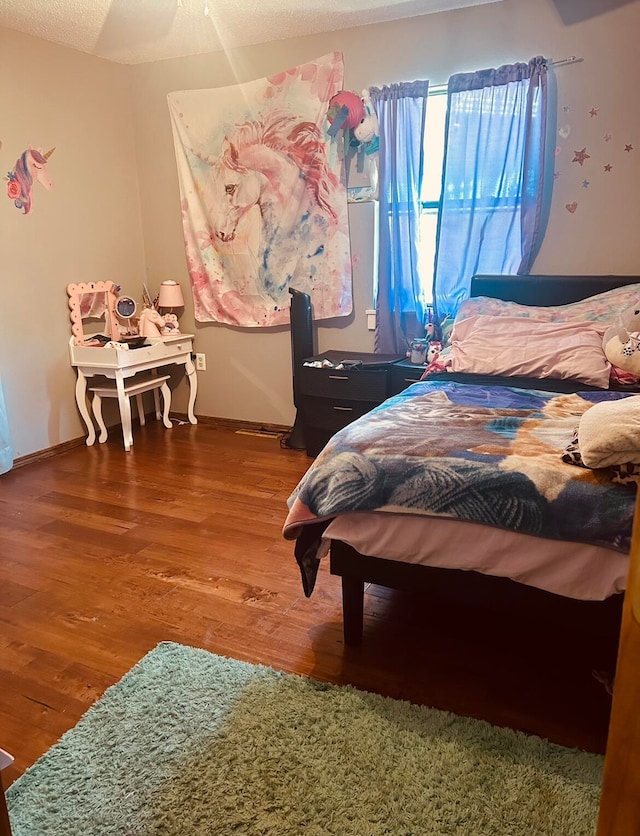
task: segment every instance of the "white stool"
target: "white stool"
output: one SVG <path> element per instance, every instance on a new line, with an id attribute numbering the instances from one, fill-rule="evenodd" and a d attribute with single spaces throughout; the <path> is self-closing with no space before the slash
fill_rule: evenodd
<path id="1" fill-rule="evenodd" d="M 106 381 L 98 385 L 90 386 L 90 390 L 94 393 L 92 403 L 93 414 L 100 429 L 99 442 L 104 443 L 109 435 L 102 414 L 102 398 L 117 398 L 119 403 L 125 451 L 129 451 L 133 441 L 130 397 L 135 395 L 138 411 L 139 422 L 142 427 L 145 423 L 145 416 L 142 397 L 143 392 L 153 391 L 156 420 L 162 418 L 165 428 L 171 428 L 172 424 L 169 418 L 169 413 L 171 402 L 171 391 L 167 383 L 170 375 L 138 375 L 124 381 L 122 397 L 119 392 L 116 381 Z M 162 392 L 163 400 L 163 412 L 161 417 L 159 402 L 158 389 Z"/>

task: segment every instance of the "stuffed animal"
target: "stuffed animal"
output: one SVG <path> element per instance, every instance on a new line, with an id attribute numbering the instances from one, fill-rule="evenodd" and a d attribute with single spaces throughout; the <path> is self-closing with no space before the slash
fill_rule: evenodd
<path id="1" fill-rule="evenodd" d="M 612 365 L 636 376 L 640 376 L 640 304 L 624 311 L 621 316 L 618 323 L 609 327 L 605 332 L 603 338 L 603 349 L 606 357 Z"/>
<path id="2" fill-rule="evenodd" d="M 379 125 L 376 113 L 372 105 L 370 94 L 368 89 L 364 89 L 362 95 L 362 100 L 364 113 L 358 125 L 354 126 L 353 133 L 358 142 L 366 145 L 366 153 L 373 153 L 379 149 Z"/>
<path id="3" fill-rule="evenodd" d="M 336 136 L 339 130 L 354 130 L 366 116 L 363 100 L 356 93 L 343 90 L 334 95 L 329 102 L 329 109 L 327 115 L 330 126 L 328 130 L 329 135 L 333 138 Z"/>

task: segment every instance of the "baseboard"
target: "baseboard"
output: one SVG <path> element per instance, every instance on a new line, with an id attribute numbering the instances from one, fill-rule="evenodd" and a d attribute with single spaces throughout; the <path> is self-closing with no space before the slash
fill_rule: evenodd
<path id="1" fill-rule="evenodd" d="M 291 428 L 287 426 L 265 423 L 260 423 L 241 420 L 203 416 L 197 416 L 200 425 L 240 432 L 248 432 L 252 434 L 271 436 L 279 436 L 288 432 Z M 82 436 L 27 455 L 16 458 L 13 463 L 13 469 L 44 460 L 60 454 L 74 448 L 85 444 L 86 437 Z M 170 418 L 188 422 L 188 415 L 172 412 Z"/>
<path id="2" fill-rule="evenodd" d="M 13 463 L 13 470 L 26 465 L 42 461 L 65 452 L 74 448 L 85 444 L 85 436 L 70 440 L 39 451 L 16 458 Z"/>
<path id="3" fill-rule="evenodd" d="M 262 423 L 233 419 L 204 416 L 198 416 L 197 417 L 199 424 L 221 429 L 226 429 L 234 431 L 244 431 L 259 434 L 279 436 L 290 431 L 291 427 L 282 425 L 266 423 Z M 188 422 L 188 415 L 171 412 L 171 417 Z"/>

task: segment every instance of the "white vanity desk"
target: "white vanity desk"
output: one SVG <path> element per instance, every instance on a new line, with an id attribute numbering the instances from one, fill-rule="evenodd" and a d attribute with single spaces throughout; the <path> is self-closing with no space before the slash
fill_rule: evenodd
<path id="1" fill-rule="evenodd" d="M 75 390 L 77 405 L 88 432 L 86 443 L 90 447 L 95 441 L 96 435 L 94 425 L 87 407 L 87 379 L 99 375 L 115 381 L 126 449 L 127 439 L 131 439 L 131 413 L 128 395 L 125 391 L 125 381 L 139 373 L 174 364 L 184 365 L 190 388 L 190 393 L 187 412 L 190 423 L 197 424 L 194 408 L 197 391 L 197 374 L 191 358 L 194 336 L 189 334 L 177 334 L 155 338 L 148 338 L 148 344 L 138 348 L 123 349 L 104 346 L 76 345 L 73 336 L 69 343 L 71 363 L 76 369 L 78 375 Z M 165 426 L 168 409 L 167 404 L 165 411 Z"/>

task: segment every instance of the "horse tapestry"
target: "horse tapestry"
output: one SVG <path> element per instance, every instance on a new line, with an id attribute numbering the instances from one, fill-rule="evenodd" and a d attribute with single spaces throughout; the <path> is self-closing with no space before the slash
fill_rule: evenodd
<path id="1" fill-rule="evenodd" d="M 341 53 L 335 53 L 264 79 L 224 88 L 175 92 L 168 95 L 179 179 L 184 237 L 196 319 L 250 327 L 289 324 L 290 286 L 311 296 L 315 319 L 348 315 L 352 309 L 350 252 L 345 184 L 340 161 L 332 156 L 327 117 L 330 99 L 343 87 L 343 63 Z"/>

